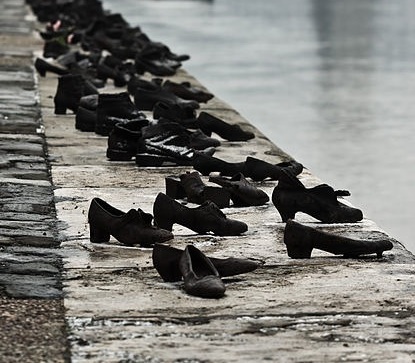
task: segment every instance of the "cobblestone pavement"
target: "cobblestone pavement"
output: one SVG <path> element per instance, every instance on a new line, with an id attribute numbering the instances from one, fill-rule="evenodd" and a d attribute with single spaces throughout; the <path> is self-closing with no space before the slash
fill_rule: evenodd
<path id="1" fill-rule="evenodd" d="M 98 196 L 121 209 L 140 208 L 150 213 L 155 196 L 164 189 L 164 176 L 185 172 L 186 168 L 137 168 L 133 162 L 109 162 L 105 157 L 107 138 L 74 130 L 74 115 L 54 116 L 52 98 L 56 91 L 57 77 L 52 75 L 35 82 L 33 70 L 33 54 L 39 54 L 42 44 L 32 32 L 33 23 L 27 19 L 23 2 L 8 0 L 0 4 L 1 53 L 0 58 L 0 168 L 0 206 L 2 213 L 0 232 L 0 323 L 0 362 L 209 362 L 367 362 L 410 362 L 415 359 L 414 318 L 414 256 L 369 220 L 353 224 L 319 225 L 333 232 L 356 237 L 387 238 L 394 242 L 394 249 L 381 258 L 342 259 L 317 251 L 310 260 L 292 260 L 287 257 L 282 238 L 284 226 L 272 204 L 253 208 L 227 208 L 224 213 L 249 224 L 248 233 L 238 237 L 199 236 L 183 227 L 175 226 L 173 246 L 182 248 L 191 242 L 208 254 L 217 257 L 251 257 L 262 261 L 264 265 L 253 273 L 226 280 L 226 297 L 216 300 L 208 300 L 185 295 L 180 284 L 163 283 L 151 264 L 151 249 L 124 247 L 111 240 L 110 244 L 90 244 L 86 217 L 91 197 Z M 239 161 L 249 155 L 276 162 L 285 160 L 289 157 L 222 100 L 216 97 L 203 108 L 254 131 L 257 137 L 247 143 L 224 142 L 217 152 L 218 157 L 231 161 Z M 320 180 L 305 170 L 300 177 L 307 186 L 319 184 Z M 197 81 L 183 70 L 173 79 Z M 265 181 L 260 187 L 270 194 L 276 183 Z M 119 92 L 111 84 L 102 92 Z M 310 219 L 302 214 L 298 219 L 306 224 Z"/>
<path id="2" fill-rule="evenodd" d="M 33 67 L 33 51 L 42 45 L 33 35 L 33 22 L 26 20 L 27 10 L 21 1 L 8 0 L 0 2 L 0 213 L 0 362 L 67 362 L 69 358 L 61 283 L 62 259 L 58 253 L 59 243 L 56 237 L 56 219 L 53 192 L 41 119 L 40 105 Z"/>

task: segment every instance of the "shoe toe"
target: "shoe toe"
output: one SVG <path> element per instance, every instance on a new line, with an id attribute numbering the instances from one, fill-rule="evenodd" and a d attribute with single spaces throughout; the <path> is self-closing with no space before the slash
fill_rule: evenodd
<path id="1" fill-rule="evenodd" d="M 196 296 L 207 298 L 219 298 L 223 296 L 226 290 L 226 288 L 222 280 L 217 276 L 212 275 L 208 275 L 197 280 L 190 288 L 186 289 L 186 285 L 185 287 L 186 291 L 190 294 Z"/>

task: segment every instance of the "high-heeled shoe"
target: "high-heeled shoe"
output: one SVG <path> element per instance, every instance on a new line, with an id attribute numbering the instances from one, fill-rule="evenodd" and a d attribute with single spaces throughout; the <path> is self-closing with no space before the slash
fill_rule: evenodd
<path id="1" fill-rule="evenodd" d="M 157 243 L 164 242 L 173 238 L 173 234 L 171 232 L 152 225 L 153 215 L 144 212 L 140 209 L 132 209 L 125 213 L 112 206 L 100 198 L 93 198 L 88 213 L 88 222 L 90 226 L 90 241 L 94 243 L 104 243 L 109 241 L 111 235 L 120 242 L 128 246 L 139 245 L 143 247 L 149 247 Z"/>
<path id="2" fill-rule="evenodd" d="M 182 280 L 182 274 L 179 268 L 179 264 L 180 258 L 183 254 L 183 250 L 167 245 L 157 243 L 154 245 L 152 255 L 153 264 L 157 271 L 165 282 L 176 282 Z M 220 277 L 228 277 L 251 272 L 257 269 L 261 265 L 256 261 L 248 259 L 230 257 L 228 258 L 220 258 L 208 257 L 219 273 Z"/>
<path id="3" fill-rule="evenodd" d="M 337 235 L 313 228 L 309 226 L 303 225 L 290 219 L 287 221 L 284 233 L 284 242 L 287 248 L 288 256 L 295 259 L 310 258 L 313 249 L 315 248 L 337 255 L 342 255 L 346 257 L 356 257 L 363 255 L 377 254 L 378 258 L 382 257 L 383 251 L 390 250 L 393 248 L 392 242 L 386 239 L 376 240 L 360 240 Z"/>
<path id="4" fill-rule="evenodd" d="M 173 199 L 162 193 L 159 193 L 153 205 L 153 212 L 156 226 L 168 230 L 172 230 L 173 224 L 177 223 L 185 227 L 190 229 L 199 234 L 204 234 L 211 232 L 216 235 L 223 236 L 228 236 L 239 235 L 247 231 L 248 227 L 244 222 L 227 218 L 225 214 L 212 202 L 208 201 L 196 208 L 189 208 L 179 203 Z"/>
<path id="5" fill-rule="evenodd" d="M 325 223 L 351 223 L 360 221 L 363 217 L 362 211 L 339 202 L 337 198 L 338 195 L 344 195 L 343 191 L 337 192 L 330 186 L 326 184 L 319 185 L 313 188 L 307 188 L 291 173 L 287 170 L 282 170 L 281 176 L 277 186 L 274 189 L 272 195 L 272 202 L 280 214 L 283 222 L 285 222 L 289 219 L 294 219 L 297 212 L 303 212 Z"/>

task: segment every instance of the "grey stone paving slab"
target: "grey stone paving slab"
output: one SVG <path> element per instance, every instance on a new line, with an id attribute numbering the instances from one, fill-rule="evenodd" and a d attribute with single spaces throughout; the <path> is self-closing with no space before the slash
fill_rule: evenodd
<path id="1" fill-rule="evenodd" d="M 0 2 L 0 326 L 0 361 L 5 363 L 14 362 L 69 362 L 70 357 L 69 353 L 63 303 L 61 278 L 62 258 L 57 248 L 59 244 L 56 238 L 56 223 L 52 189 L 40 116 L 39 100 L 35 80 L 32 50 L 43 45 L 33 33 L 33 22 L 26 17 L 27 9 L 23 0 L 5 0 Z"/>
<path id="2" fill-rule="evenodd" d="M 267 362 L 271 361 L 286 362 L 332 362 L 336 361 L 355 362 L 365 361 L 388 362 L 410 362 L 413 351 L 411 344 L 407 344 L 408 338 L 397 331 L 396 320 L 388 317 L 365 314 L 338 314 L 334 315 L 314 315 L 302 316 L 290 315 L 254 317 L 244 316 L 233 318 L 226 315 L 220 319 L 199 318 L 189 319 L 178 317 L 172 318 L 154 317 L 134 319 L 110 319 L 78 318 L 69 320 L 69 324 L 75 332 L 72 338 L 73 343 L 79 347 L 73 356 L 76 361 L 88 360 L 94 362 L 104 359 L 109 362 L 116 362 L 125 359 L 140 362 Z M 413 319 L 401 316 L 399 328 L 413 324 Z"/>
<path id="3" fill-rule="evenodd" d="M 56 77 L 41 79 L 41 100 L 43 89 L 48 94 L 43 112 L 48 146 L 51 158 L 57 216 L 59 220 L 61 247 L 65 268 L 64 288 L 68 322 L 71 332 L 72 357 L 75 362 L 93 361 L 192 362 L 339 361 L 408 361 L 414 356 L 415 346 L 406 331 L 413 321 L 409 318 L 414 310 L 413 256 L 396 241 L 394 250 L 385 253 L 383 258 L 342 259 L 319 251 L 313 251 L 313 258 L 305 261 L 292 260 L 287 257 L 283 239 L 284 224 L 272 203 L 256 208 L 227 208 L 223 210 L 229 217 L 245 221 L 249 227 L 248 232 L 238 237 L 222 237 L 197 234 L 176 224 L 173 230 L 175 237 L 169 244 L 182 249 L 191 242 L 211 257 L 250 257 L 263 263 L 255 272 L 226 279 L 227 291 L 224 299 L 208 300 L 185 295 L 181 283 L 164 283 L 152 266 L 151 249 L 121 246 L 114 238 L 107 244 L 94 244 L 89 241 L 88 208 L 92 197 L 100 197 L 121 210 L 140 208 L 150 213 L 157 193 L 165 190 L 164 177 L 185 172 L 188 168 L 138 168 L 134 162 L 109 162 L 105 156 L 107 139 L 90 133 L 82 133 L 74 129 L 74 115 L 54 116 L 51 96 L 56 88 Z M 229 161 L 243 161 L 249 155 L 275 163 L 291 159 L 237 113 L 219 100 L 202 107 L 233 123 L 241 124 L 256 133 L 256 138 L 246 143 L 224 142 L 215 155 Z M 334 233 L 359 238 L 390 238 L 371 221 L 365 218 L 361 223 L 325 225 L 304 214 L 298 213 L 296 219 Z M 299 179 L 309 188 L 322 182 L 308 170 L 304 170 Z M 257 185 L 270 195 L 277 182 L 266 181 Z M 180 78 L 190 76 L 181 71 Z"/>
<path id="4" fill-rule="evenodd" d="M 74 115 L 56 116 L 53 111 L 53 97 L 56 91 L 57 77 L 52 75 L 39 79 L 42 115 L 52 172 L 54 193 L 41 165 L 43 136 L 37 109 L 38 96 L 28 69 L 18 74 L 0 70 L 0 78 L 8 84 L 16 82 L 26 90 L 0 90 L 0 103 L 3 107 L 0 116 L 1 168 L 8 171 L 0 176 L 0 210 L 6 219 L 0 226 L 1 243 L 0 266 L 0 320 L 3 328 L 0 341 L 12 344 L 3 332 L 10 331 L 33 349 L 14 343 L 19 361 L 34 361 L 40 357 L 47 362 L 64 362 L 66 339 L 61 300 L 52 298 L 60 295 L 60 281 L 57 277 L 62 262 L 65 267 L 64 287 L 66 316 L 69 328 L 73 362 L 258 362 L 275 361 L 298 362 L 318 361 L 373 362 L 411 362 L 415 356 L 415 343 L 412 332 L 414 323 L 414 257 L 392 238 L 395 248 L 382 258 L 344 259 L 313 250 L 313 259 L 302 261 L 287 258 L 283 238 L 284 225 L 272 203 L 256 208 L 224 209 L 227 215 L 246 221 L 249 225 L 248 233 L 238 237 L 200 236 L 181 226 L 174 225 L 175 238 L 168 243 L 181 248 L 192 242 L 208 255 L 218 257 L 252 257 L 264 264 L 255 272 L 226 279 L 227 293 L 223 299 L 207 300 L 185 295 L 181 283 L 163 283 L 152 265 L 151 249 L 122 246 L 113 239 L 107 244 L 90 243 L 87 216 L 90 200 L 97 195 L 123 210 L 139 207 L 150 213 L 157 193 L 164 190 L 164 176 L 185 172 L 189 168 L 138 168 L 134 162 L 109 162 L 105 157 L 107 138 L 74 130 Z M 256 133 L 256 138 L 246 143 L 224 142 L 215 155 L 229 161 L 243 161 L 249 154 L 274 163 L 291 159 L 229 105 L 216 97 L 200 108 Z M 0 66 L 27 67 L 31 54 L 26 50 L 32 47 L 40 54 L 40 43 L 22 36 L 32 25 L 12 30 L 16 45 L 0 52 Z M 297 220 L 335 233 L 357 237 L 388 237 L 370 219 L 354 224 L 323 225 L 300 213 Z M 321 181 L 306 169 L 299 177 L 306 186 L 318 185 Z M 7 4 L 9 14 L 20 18 L 24 14 L 15 10 L 22 4 L 9 0 L 0 6 Z M 24 299 L 17 307 L 3 295 L 24 297 L 35 296 L 43 300 Z M 199 82 L 181 69 L 172 80 Z M 270 195 L 277 182 L 267 182 L 257 184 Z M 0 11 L 0 24 L 0 29 L 7 30 L 10 25 Z M 15 128 L 26 136 L 5 136 Z M 11 35 L 0 35 L 0 45 L 10 40 Z M 7 345 L 0 342 L 0 356 L 5 354 Z M 13 310 L 30 319 L 21 322 Z M 110 85 L 102 92 L 120 92 Z M 54 223 L 55 209 L 59 223 Z"/>

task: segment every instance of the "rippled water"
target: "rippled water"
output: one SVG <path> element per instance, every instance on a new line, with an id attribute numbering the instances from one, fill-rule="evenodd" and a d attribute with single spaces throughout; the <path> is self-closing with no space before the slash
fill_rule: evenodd
<path id="1" fill-rule="evenodd" d="M 132 25 L 139 25 L 152 39 L 163 41 L 176 52 L 190 54 L 192 58 L 185 64 L 185 68 L 216 94 L 237 109 L 275 143 L 310 169 L 325 182 L 336 188 L 351 190 L 353 204 L 363 209 L 365 214 L 394 237 L 403 242 L 410 250 L 415 251 L 414 213 L 412 206 L 415 200 L 412 190 L 415 184 L 415 7 L 412 0 L 255 0 L 221 0 L 207 1 L 165 0 L 158 1 L 118 0 L 104 0 L 104 6 L 114 12 L 121 12 Z"/>

